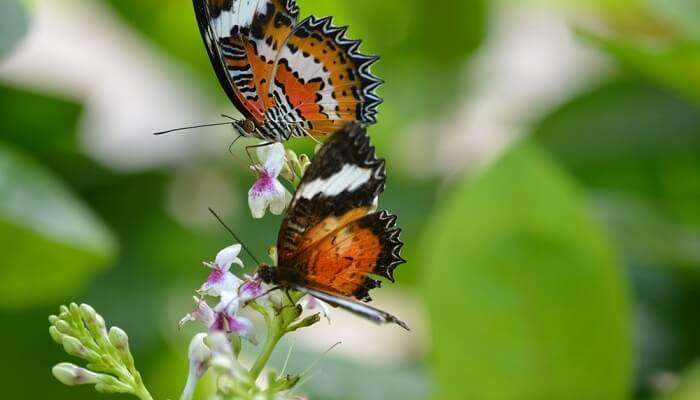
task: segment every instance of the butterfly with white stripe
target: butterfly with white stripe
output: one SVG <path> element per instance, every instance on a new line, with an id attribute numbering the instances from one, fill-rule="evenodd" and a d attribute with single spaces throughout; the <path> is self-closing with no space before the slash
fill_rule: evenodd
<path id="1" fill-rule="evenodd" d="M 377 198 L 384 190 L 386 178 L 384 160 L 376 158 L 365 129 L 352 122 L 331 136 L 319 151 L 304 175 L 281 226 L 277 243 L 278 265 L 274 267 L 262 265 L 257 272 L 265 282 L 307 293 L 334 306 L 340 307 L 379 323 L 395 323 L 407 329 L 407 325 L 393 315 L 362 303 L 370 301 L 369 291 L 380 286 L 380 282 L 371 276 L 381 277 L 393 282 L 395 267 L 404 262 L 399 253 L 403 244 L 399 238 L 400 230 L 396 225 L 396 217 L 383 210 L 377 210 Z"/>
<path id="2" fill-rule="evenodd" d="M 234 105 L 245 118 L 232 124 L 241 136 L 253 136 L 270 141 L 285 141 L 294 136 L 327 137 L 346 123 L 354 121 L 367 126 L 376 122 L 377 107 L 382 101 L 375 91 L 382 81 L 370 72 L 370 67 L 379 57 L 361 54 L 358 49 L 361 41 L 345 38 L 346 27 L 334 26 L 330 18 L 318 19 L 312 16 L 298 23 L 299 10 L 294 0 L 193 0 L 199 27 L 213 67 L 222 87 Z"/>

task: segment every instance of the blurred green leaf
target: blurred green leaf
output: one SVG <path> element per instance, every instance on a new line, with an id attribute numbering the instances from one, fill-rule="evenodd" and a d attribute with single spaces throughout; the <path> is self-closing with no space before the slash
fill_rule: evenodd
<path id="1" fill-rule="evenodd" d="M 678 386 L 669 393 L 657 397 L 657 400 L 693 400 L 700 399 L 700 361 L 690 367 L 680 375 L 679 379 Z"/>
<path id="2" fill-rule="evenodd" d="M 642 261 L 650 261 L 649 257 L 667 262 L 677 262 L 680 268 L 700 270 L 696 252 L 693 248 L 700 227 L 700 171 L 700 109 L 678 97 L 638 80 L 623 79 L 608 83 L 566 104 L 542 121 L 535 130 L 538 138 L 582 183 L 600 194 L 599 198 L 614 200 L 597 202 L 610 223 L 615 225 L 613 230 L 628 255 L 643 256 Z M 664 235 L 659 235 L 661 225 Z"/>
<path id="3" fill-rule="evenodd" d="M 0 58 L 6 55 L 12 50 L 17 47 L 21 40 L 28 31 L 29 19 L 25 9 L 21 1 L 17 0 L 3 0 L 0 4 Z"/>
<path id="4" fill-rule="evenodd" d="M 427 296 L 433 341 L 434 373 L 443 399 L 540 399 L 547 398 L 586 399 L 624 399 L 631 392 L 631 342 L 627 289 L 622 281 L 621 270 L 605 236 L 590 214 L 579 190 L 548 156 L 531 143 L 521 143 L 475 182 L 465 182 L 439 207 L 426 234 L 423 263 L 428 271 Z"/>
<path id="5" fill-rule="evenodd" d="M 636 39 L 620 36 L 604 36 L 588 32 L 590 33 L 581 33 L 583 37 L 620 60 L 626 67 L 678 92 L 700 105 L 700 60 L 700 42 L 683 39 L 666 39 L 652 40 Z"/>
<path id="6" fill-rule="evenodd" d="M 6 147 L 0 147 L 0 240 L 3 244 L 3 264 L 0 270 L 0 306 L 7 307 L 34 305 L 56 300 L 83 284 L 102 266 L 110 259 L 114 252 L 114 242 L 108 231 L 89 209 L 47 171 L 28 158 Z"/>

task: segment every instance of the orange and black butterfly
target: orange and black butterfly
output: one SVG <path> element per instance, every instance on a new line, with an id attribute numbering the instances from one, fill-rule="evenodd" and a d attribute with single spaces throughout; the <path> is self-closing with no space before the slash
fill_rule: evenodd
<path id="1" fill-rule="evenodd" d="M 376 108 L 382 101 L 374 91 L 383 81 L 370 72 L 370 67 L 379 57 L 359 54 L 360 41 L 346 39 L 345 34 L 347 27 L 334 27 L 330 17 L 318 19 L 313 16 L 297 22 L 299 10 L 294 0 L 193 0 L 201 33 L 218 79 L 231 101 L 245 118 L 233 124 L 239 134 L 248 137 L 252 136 L 271 141 L 285 141 L 294 136 L 327 137 L 348 122 L 358 122 L 364 125 L 376 123 Z"/>
<path id="2" fill-rule="evenodd" d="M 394 281 L 394 268 L 405 262 L 399 254 L 403 243 L 399 240 L 400 230 L 396 225 L 396 216 L 377 208 L 378 197 L 384 190 L 386 178 L 384 160 L 376 158 L 365 129 L 355 123 L 350 123 L 329 138 L 319 151 L 303 177 L 281 226 L 277 243 L 278 265 L 274 267 L 262 265 L 258 271 L 259 277 L 267 283 L 307 293 L 332 305 L 341 307 L 379 323 L 395 323 L 407 329 L 406 324 L 392 315 L 362 303 L 370 301 L 369 291 L 381 284 L 370 276 L 374 275 Z"/>

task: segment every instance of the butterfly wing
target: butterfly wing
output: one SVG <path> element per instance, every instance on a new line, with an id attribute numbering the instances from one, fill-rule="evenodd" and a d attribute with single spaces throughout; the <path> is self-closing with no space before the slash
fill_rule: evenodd
<path id="1" fill-rule="evenodd" d="M 324 293 L 327 301 L 329 297 L 336 298 L 332 303 L 359 313 L 362 309 L 370 319 L 377 320 L 377 310 L 357 302 L 351 299 L 370 301 L 369 290 L 379 286 L 379 282 L 371 278 L 371 274 L 381 276 L 393 281 L 394 268 L 405 261 L 398 255 L 403 244 L 399 239 L 400 229 L 395 226 L 396 217 L 385 211 L 375 211 L 375 202 L 385 185 L 384 161 L 376 158 L 365 130 L 357 124 L 349 124 L 330 137 L 318 153 L 306 172 L 296 192 L 288 213 L 283 221 L 278 240 L 278 271 L 297 287 Z M 396 322 L 395 318 L 383 312 L 385 322 Z"/>
<path id="2" fill-rule="evenodd" d="M 347 28 L 334 26 L 330 17 L 319 19 L 311 16 L 298 24 L 279 53 L 271 92 L 275 103 L 281 109 L 285 119 L 304 123 L 313 137 L 330 135 L 349 122 L 359 122 L 364 125 L 376 123 L 377 106 L 383 101 L 374 91 L 383 81 L 370 72 L 370 67 L 379 57 L 362 55 L 358 50 L 360 44 L 360 40 L 349 40 L 345 35 Z"/>
<path id="3" fill-rule="evenodd" d="M 292 31 L 298 17 L 298 8 L 294 0 L 193 0 L 200 31 L 204 40 L 211 62 L 222 87 L 238 110 L 248 118 L 260 124 L 264 123 L 269 84 L 278 50 Z"/>

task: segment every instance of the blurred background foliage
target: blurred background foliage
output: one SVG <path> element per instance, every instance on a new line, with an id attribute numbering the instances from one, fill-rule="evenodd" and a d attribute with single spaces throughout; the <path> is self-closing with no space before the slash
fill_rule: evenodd
<path id="1" fill-rule="evenodd" d="M 370 129 L 379 152 L 388 159 L 389 185 L 381 205 L 399 214 L 409 263 L 398 271 L 398 289 L 383 289 L 397 314 L 408 313 L 415 332 L 403 346 L 405 334 L 385 327 L 381 338 L 363 321 L 353 321 L 352 332 L 361 342 L 394 349 L 363 358 L 331 353 L 320 362 L 321 373 L 303 386 L 312 399 L 637 399 L 688 400 L 700 398 L 700 92 L 700 6 L 695 0 L 530 0 L 526 1 L 396 0 L 298 0 L 303 14 L 333 15 L 337 24 L 350 25 L 349 36 L 363 38 L 363 50 L 383 56 L 375 71 L 386 80 L 379 123 Z M 101 158 L 84 138 L 89 137 L 90 96 L 32 84 L 13 75 L 11 64 L 32 42 L 33 29 L 51 15 L 41 10 L 82 7 L 105 10 L 118 26 L 169 66 L 178 65 L 177 79 L 165 74 L 169 86 L 197 87 L 203 94 L 190 93 L 195 102 L 218 105 L 208 116 L 231 110 L 210 69 L 188 1 L 87 0 L 26 2 L 7 0 L 0 2 L 0 200 L 0 342 L 4 344 L 0 380 L 5 398 L 101 399 L 89 389 L 65 389 L 50 377 L 49 367 L 63 358 L 46 333 L 46 317 L 61 303 L 74 300 L 88 302 L 131 335 L 139 365 L 158 398 L 177 398 L 185 374 L 187 333 L 175 333 L 175 322 L 189 310 L 188 295 L 204 275 L 197 266 L 230 241 L 216 223 L 196 219 L 208 205 L 219 206 L 259 255 L 275 240 L 279 217 L 251 222 L 243 196 L 253 178 L 225 151 L 232 136 L 227 131 L 214 146 L 191 146 L 178 161 L 123 169 Z M 479 87 L 503 80 L 499 68 L 486 70 L 476 82 L 473 72 L 508 30 L 524 37 L 546 20 L 535 18 L 518 26 L 510 16 L 553 15 L 564 24 L 573 46 L 592 52 L 603 65 L 591 80 L 585 64 L 578 71 L 576 87 L 525 118 L 510 121 L 515 127 L 494 153 L 481 148 L 481 141 L 457 141 L 441 132 L 456 131 L 459 138 L 468 136 L 467 129 L 456 123 L 480 97 Z M 329 339 L 309 332 L 291 367 L 301 370 L 313 362 Z M 485 154 L 479 163 L 465 163 L 465 155 L 447 168 L 433 168 L 447 157 L 434 149 L 467 146 L 466 154 Z M 523 84 L 496 98 L 497 108 L 525 89 L 536 93 L 540 88 L 525 75 Z M 52 69 L 53 46 L 30 61 L 42 68 Z M 110 59 L 112 35 L 105 40 L 94 58 Z M 168 136 L 144 150 L 156 156 L 173 139 Z M 525 63 L 513 66 L 526 72 L 538 57 L 525 51 Z M 496 61 L 511 66 L 512 49 L 506 46 Z M 117 103 L 108 112 L 118 118 L 127 118 Z M 160 119 L 162 129 L 185 122 Z M 498 138 L 485 123 L 481 137 Z M 309 151 L 310 143 L 292 143 L 295 148 Z M 549 52 L 552 61 L 567 55 Z M 144 118 L 159 110 L 143 109 Z"/>

